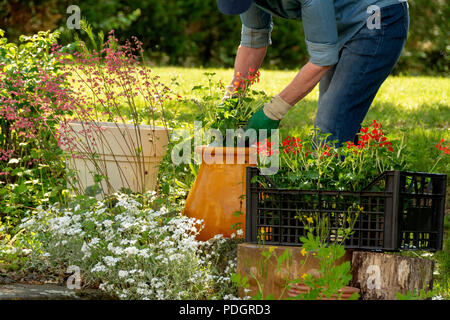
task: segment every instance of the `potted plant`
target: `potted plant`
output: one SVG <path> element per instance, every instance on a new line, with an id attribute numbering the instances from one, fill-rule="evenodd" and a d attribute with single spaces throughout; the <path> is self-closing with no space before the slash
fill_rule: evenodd
<path id="1" fill-rule="evenodd" d="M 250 69 L 248 78 L 243 78 L 238 74 L 239 81 L 235 83 L 236 88 L 232 97 L 224 100 L 217 106 L 213 108 L 205 108 L 201 111 L 202 116 L 203 130 L 208 139 L 214 136 L 215 140 L 209 144 L 196 146 L 195 151 L 201 158 L 201 164 L 195 181 L 187 197 L 184 212 L 186 216 L 193 217 L 204 220 L 204 227 L 197 238 L 201 240 L 207 240 L 219 233 L 228 238 L 239 229 L 238 233 L 245 231 L 245 195 L 246 185 L 245 172 L 247 166 L 256 165 L 256 147 L 246 147 L 242 128 L 250 118 L 258 106 L 262 103 L 262 99 L 254 99 L 258 92 L 248 90 L 250 85 L 259 80 L 259 73 Z"/>
<path id="2" fill-rule="evenodd" d="M 72 54 L 61 54 L 60 59 L 65 62 L 72 76 L 73 90 L 70 97 L 74 108 L 73 116 L 60 125 L 59 136 L 60 146 L 70 155 L 67 159 L 67 169 L 74 172 L 74 177 L 70 182 L 74 188 L 80 192 L 88 191 L 103 196 L 125 188 L 134 192 L 156 189 L 158 166 L 166 151 L 169 140 L 169 130 L 164 120 L 164 102 L 174 96 L 169 88 L 159 81 L 158 77 L 150 74 L 151 70 L 147 66 L 142 66 L 137 54 L 142 54 L 141 43 L 135 38 L 121 46 L 111 31 L 106 42 L 102 33 L 98 35 L 101 45 L 97 45 L 90 26 L 83 20 L 81 26 L 91 40 L 92 47 L 91 51 L 84 42 L 77 40 L 79 51 Z"/>
<path id="3" fill-rule="evenodd" d="M 158 165 L 166 152 L 168 141 L 168 129 L 161 126 L 139 125 L 124 123 L 94 121 L 90 122 L 75 121 L 60 125 L 64 135 L 61 141 L 71 140 L 75 143 L 62 144 L 71 155 L 66 160 L 67 169 L 75 171 L 75 179 L 71 182 L 75 189 L 82 191 L 90 190 L 103 195 L 111 194 L 125 188 L 137 193 L 147 190 L 155 190 L 157 181 Z M 96 190 L 91 190 L 96 184 L 99 186 Z"/>

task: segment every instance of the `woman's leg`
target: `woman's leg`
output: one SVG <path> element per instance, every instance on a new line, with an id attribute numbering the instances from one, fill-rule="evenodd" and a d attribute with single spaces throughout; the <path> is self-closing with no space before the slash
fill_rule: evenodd
<path id="1" fill-rule="evenodd" d="M 404 3 L 381 9 L 381 29 L 369 29 L 366 25 L 343 47 L 338 64 L 334 68 L 330 69 L 328 73 L 321 81 L 317 115 L 315 121 L 315 127 L 320 129 L 321 133 L 331 133 L 329 141 L 337 140 L 341 143 L 354 140 L 377 92 L 394 67 L 400 55 L 405 43 L 409 26 L 408 6 Z"/>

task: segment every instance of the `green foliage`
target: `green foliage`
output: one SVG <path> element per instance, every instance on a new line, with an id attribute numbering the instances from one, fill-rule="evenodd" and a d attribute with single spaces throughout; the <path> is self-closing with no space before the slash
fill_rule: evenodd
<path id="1" fill-rule="evenodd" d="M 215 1 L 189 0 L 183 1 L 169 0 L 103 1 L 86 0 L 78 2 L 82 15 L 97 29 L 101 29 L 106 33 L 112 28 L 116 30 L 122 41 L 134 34 L 144 42 L 144 47 L 152 60 L 160 64 L 173 64 L 185 66 L 222 66 L 229 67 L 233 65 L 236 49 L 239 44 L 241 23 L 239 16 L 229 16 L 221 14 L 218 10 Z M 394 72 L 408 74 L 448 74 L 449 70 L 448 45 L 448 19 L 450 8 L 445 0 L 410 0 L 410 33 L 404 52 Z M 36 0 L 23 2 L 15 1 L 0 1 L 0 26 L 18 38 L 19 34 L 36 32 L 41 29 L 57 29 L 62 32 L 62 37 L 67 44 L 72 40 L 71 32 L 65 26 L 67 17 L 66 8 L 74 3 L 68 0 L 59 1 L 53 0 Z M 273 44 L 268 52 L 264 67 L 278 69 L 297 68 L 308 60 L 302 24 L 300 20 L 289 20 L 274 17 Z M 35 12 L 35 17 L 28 13 Z"/>
<path id="2" fill-rule="evenodd" d="M 396 68 L 397 72 L 409 74 L 428 74 L 439 73 L 448 75 L 450 71 L 450 61 L 448 53 L 449 48 L 448 25 L 448 17 L 450 14 L 450 7 L 447 1 L 443 0 L 409 0 L 410 18 L 410 26 L 408 39 L 402 56 Z"/>
<path id="3" fill-rule="evenodd" d="M 219 102 L 214 100 L 211 94 L 205 96 L 202 101 L 198 105 L 202 111 L 197 119 L 202 123 L 206 135 L 205 139 L 210 140 L 209 134 L 214 135 L 213 144 L 219 146 L 244 146 L 244 141 L 243 137 L 244 131 L 243 129 L 255 111 L 265 103 L 267 97 L 263 91 L 256 91 L 251 89 L 251 85 L 259 81 L 259 72 L 249 72 L 248 78 L 243 78 L 239 75 L 239 80 L 234 83 L 236 88 L 233 94 L 230 93 L 230 97 L 224 98 Z M 205 73 L 209 81 L 209 90 L 211 93 L 211 77 L 215 75 L 214 73 Z M 201 89 L 199 85 L 192 89 Z M 233 130 L 231 134 L 226 130 Z M 222 87 L 220 82 L 217 87 Z"/>
<path id="4" fill-rule="evenodd" d="M 290 285 L 304 282 L 303 283 L 309 288 L 307 292 L 300 294 L 293 299 L 315 300 L 325 297 L 329 299 L 336 295 L 340 299 L 340 295 L 339 290 L 348 285 L 352 277 L 350 272 L 351 268 L 349 260 L 337 265 L 337 261 L 345 255 L 345 250 L 343 245 L 336 242 L 329 244 L 324 243 L 319 236 L 314 236 L 313 232 L 309 232 L 307 237 L 302 237 L 303 247 L 307 252 L 307 258 L 302 262 L 305 264 L 310 255 L 314 255 L 319 261 L 318 277 L 310 274 L 306 274 L 300 279 L 293 280 Z M 358 295 L 354 294 L 351 299 L 357 299 Z"/>
<path id="5" fill-rule="evenodd" d="M 435 277 L 436 281 L 433 287 L 433 291 L 436 295 L 440 295 L 442 298 L 447 300 L 450 299 L 450 230 L 450 215 L 447 214 L 445 217 L 444 226 L 444 237 L 443 250 L 439 251 L 435 253 L 436 268 L 438 273 Z"/>
<path id="6" fill-rule="evenodd" d="M 166 154 L 159 164 L 158 175 L 158 190 L 163 196 L 183 205 L 188 193 L 194 182 L 199 168 L 199 164 L 195 160 L 193 152 L 194 140 L 193 135 L 183 136 L 172 135 L 168 145 Z M 174 164 L 172 157 L 174 153 L 179 153 L 183 156 L 182 145 L 187 145 L 190 151 L 188 155 L 185 155 L 189 162 L 187 163 Z M 178 126 L 175 128 L 179 129 L 184 128 L 186 132 L 190 132 L 194 129 L 187 124 L 183 126 L 179 124 L 177 125 L 173 122 L 169 120 L 169 127 Z"/>
<path id="7" fill-rule="evenodd" d="M 422 288 L 418 294 L 417 290 L 414 289 L 413 291 L 410 291 L 405 294 L 399 293 L 397 291 L 396 296 L 398 300 L 422 300 L 426 298 L 427 298 L 428 295 L 426 293 Z"/>

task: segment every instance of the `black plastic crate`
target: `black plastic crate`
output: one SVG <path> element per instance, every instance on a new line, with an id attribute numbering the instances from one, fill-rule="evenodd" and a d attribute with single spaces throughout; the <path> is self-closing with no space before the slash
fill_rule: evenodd
<path id="1" fill-rule="evenodd" d="M 327 216 L 330 229 L 329 242 L 336 240 L 338 228 L 346 227 L 345 221 L 349 214 L 355 214 L 354 203 L 364 208 L 353 228 L 353 234 L 344 242 L 345 248 L 352 248 L 374 250 L 422 250 L 433 251 L 442 249 L 442 243 L 446 185 L 446 175 L 398 171 L 386 171 L 361 191 L 357 192 L 318 190 L 295 190 L 278 188 L 269 176 L 262 175 L 257 167 L 248 167 L 246 181 L 247 188 L 246 207 L 246 242 L 261 242 L 274 245 L 301 245 L 299 238 L 307 234 L 303 224 L 296 215 L 311 213 Z M 253 181 L 256 176 L 262 177 Z"/>

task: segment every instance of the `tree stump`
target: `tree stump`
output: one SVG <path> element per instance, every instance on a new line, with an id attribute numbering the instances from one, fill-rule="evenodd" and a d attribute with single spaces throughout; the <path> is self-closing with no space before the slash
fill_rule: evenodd
<path id="1" fill-rule="evenodd" d="M 434 265 L 433 261 L 420 258 L 414 258 L 382 253 L 355 251 L 352 258 L 352 271 L 353 277 L 351 285 L 361 289 L 360 293 L 363 300 L 393 300 L 397 299 L 397 293 L 406 294 L 415 290 L 417 294 L 422 289 L 431 290 L 433 281 L 433 269 Z"/>

